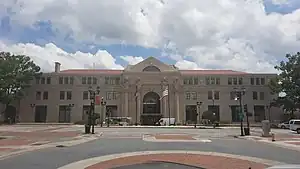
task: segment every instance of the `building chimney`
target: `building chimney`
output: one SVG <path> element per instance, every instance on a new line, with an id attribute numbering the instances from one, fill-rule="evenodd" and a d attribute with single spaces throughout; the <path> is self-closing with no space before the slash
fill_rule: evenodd
<path id="1" fill-rule="evenodd" d="M 55 62 L 55 73 L 59 73 L 60 72 L 60 68 L 61 64 L 59 62 Z"/>

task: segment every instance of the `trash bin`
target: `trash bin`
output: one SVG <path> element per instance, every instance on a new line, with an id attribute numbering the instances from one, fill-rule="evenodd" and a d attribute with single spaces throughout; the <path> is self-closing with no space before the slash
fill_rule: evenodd
<path id="1" fill-rule="evenodd" d="M 263 136 L 265 137 L 269 137 L 270 135 L 271 129 L 270 128 L 270 124 L 269 120 L 263 120 L 262 123 Z"/>
<path id="2" fill-rule="evenodd" d="M 89 125 L 85 125 L 85 134 L 90 134 L 91 126 Z"/>
<path id="3" fill-rule="evenodd" d="M 250 129 L 246 127 L 245 129 L 244 127 L 244 134 L 247 135 L 245 136 L 250 135 Z"/>

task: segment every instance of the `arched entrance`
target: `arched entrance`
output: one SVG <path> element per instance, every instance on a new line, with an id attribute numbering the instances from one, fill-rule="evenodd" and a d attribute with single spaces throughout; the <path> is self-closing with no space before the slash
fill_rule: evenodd
<path id="1" fill-rule="evenodd" d="M 160 110 L 160 97 L 157 93 L 153 92 L 149 92 L 144 96 L 143 101 L 143 112 L 141 116 L 141 121 L 142 125 L 155 125 L 155 123 L 159 121 L 159 120 L 162 116 Z"/>

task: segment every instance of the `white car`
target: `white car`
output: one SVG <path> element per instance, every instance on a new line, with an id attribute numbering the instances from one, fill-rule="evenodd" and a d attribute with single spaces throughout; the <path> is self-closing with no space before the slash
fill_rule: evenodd
<path id="1" fill-rule="evenodd" d="M 294 119 L 289 121 L 290 129 L 292 131 L 296 131 L 299 135 L 300 133 L 300 119 Z"/>
<path id="2" fill-rule="evenodd" d="M 275 165 L 277 166 L 273 166 L 266 169 L 299 169 L 300 167 L 300 165 Z"/>
<path id="3" fill-rule="evenodd" d="M 278 124 L 278 128 L 287 129 L 289 129 L 289 122 L 285 122 Z"/>

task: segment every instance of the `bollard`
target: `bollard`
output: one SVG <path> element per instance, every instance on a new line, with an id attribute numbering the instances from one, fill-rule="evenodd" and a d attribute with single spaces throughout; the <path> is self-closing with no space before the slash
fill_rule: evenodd
<path id="1" fill-rule="evenodd" d="M 272 138 L 272 142 L 276 141 L 275 140 L 275 134 L 273 133 L 271 134 Z"/>

